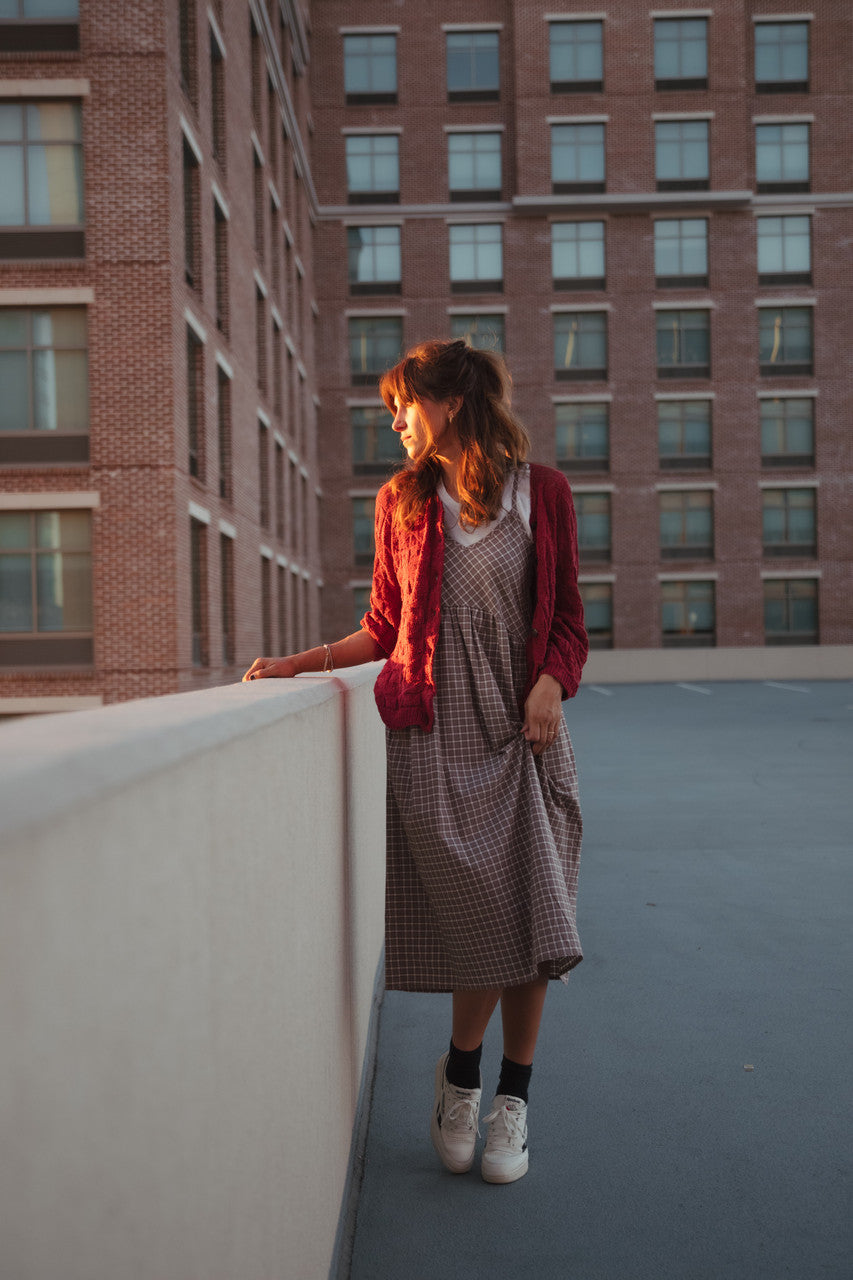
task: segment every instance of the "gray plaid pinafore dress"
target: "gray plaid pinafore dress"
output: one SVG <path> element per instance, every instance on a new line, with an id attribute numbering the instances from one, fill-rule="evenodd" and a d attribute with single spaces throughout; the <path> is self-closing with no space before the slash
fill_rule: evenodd
<path id="1" fill-rule="evenodd" d="M 517 507 L 518 475 L 516 471 L 510 509 L 479 542 L 465 546 L 446 536 L 439 637 L 435 657 L 434 728 L 387 729 L 386 986 L 391 990 L 436 991 L 511 987 L 544 976 L 563 979 L 582 958 L 575 917 L 582 828 L 574 756 L 565 722 L 553 744 L 537 758 L 521 733 L 520 699 L 526 680 L 526 643 L 532 618 L 533 543 Z"/>

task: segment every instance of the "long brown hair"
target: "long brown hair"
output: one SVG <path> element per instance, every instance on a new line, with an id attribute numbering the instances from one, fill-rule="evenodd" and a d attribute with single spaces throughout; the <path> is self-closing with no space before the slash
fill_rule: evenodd
<path id="1" fill-rule="evenodd" d="M 379 390 L 391 413 L 396 412 L 396 402 L 403 406 L 416 405 L 426 399 L 441 403 L 458 396 L 462 402 L 453 419 L 462 451 L 457 474 L 462 523 L 473 528 L 497 517 L 507 474 L 526 459 L 530 442 L 525 430 L 510 408 L 511 378 L 502 357 L 494 352 L 472 348 L 463 339 L 426 341 L 412 348 L 400 362 L 381 376 Z M 434 447 L 428 447 L 419 457 L 410 460 L 389 482 L 397 498 L 395 521 L 404 528 L 418 520 L 443 474 Z"/>

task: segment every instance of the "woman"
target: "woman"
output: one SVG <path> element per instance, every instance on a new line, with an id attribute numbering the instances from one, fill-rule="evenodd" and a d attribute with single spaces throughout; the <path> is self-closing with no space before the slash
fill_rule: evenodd
<path id="1" fill-rule="evenodd" d="M 286 676 L 387 658 L 376 684 L 376 700 L 386 727 L 388 775 L 386 917 L 386 986 L 391 989 L 452 992 L 451 1047 L 437 1062 L 430 1136 L 445 1167 L 463 1173 L 473 1164 L 482 1084 L 479 1064 L 484 1031 L 499 1001 L 502 1015 L 504 1054 L 480 1170 L 487 1182 L 510 1183 L 527 1172 L 527 1092 L 547 984 L 566 975 L 583 958 L 574 922 L 581 827 L 574 760 L 560 702 L 576 693 L 588 649 L 577 582 L 576 528 L 570 489 L 561 472 L 525 463 L 529 439 L 510 411 L 508 374 L 501 358 L 457 341 L 423 342 L 381 378 L 380 390 L 409 461 L 378 493 L 376 508 L 376 553 L 371 602 L 360 631 L 330 645 L 281 659 L 257 658 L 243 679 Z"/>

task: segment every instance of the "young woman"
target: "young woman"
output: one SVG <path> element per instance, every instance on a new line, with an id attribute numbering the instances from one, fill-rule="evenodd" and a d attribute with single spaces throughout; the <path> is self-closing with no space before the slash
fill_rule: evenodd
<path id="1" fill-rule="evenodd" d="M 378 493 L 376 508 L 376 554 L 370 607 L 358 632 L 334 643 L 281 659 L 257 658 L 243 680 L 296 674 L 386 658 L 376 683 L 376 701 L 386 726 L 387 774 L 386 986 L 391 989 L 452 992 L 451 1047 L 437 1062 L 430 1136 L 445 1167 L 463 1173 L 473 1164 L 482 1084 L 479 1066 L 483 1035 L 496 1006 L 501 1005 L 504 1053 L 480 1171 L 487 1182 L 509 1183 L 526 1174 L 528 1085 L 548 980 L 562 978 L 582 959 L 575 918 L 581 824 L 574 759 L 560 701 L 576 694 L 588 648 L 577 582 L 576 524 L 569 486 L 559 471 L 525 462 L 529 440 L 510 410 L 508 373 L 501 358 L 458 341 L 423 342 L 381 378 L 380 390 L 409 461 Z"/>

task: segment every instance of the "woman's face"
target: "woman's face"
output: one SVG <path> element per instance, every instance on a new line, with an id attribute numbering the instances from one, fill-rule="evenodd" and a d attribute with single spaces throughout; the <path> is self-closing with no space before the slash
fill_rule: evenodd
<path id="1" fill-rule="evenodd" d="M 396 396 L 394 402 L 395 413 L 392 428 L 400 434 L 401 443 L 410 458 L 418 457 L 431 446 L 441 453 L 454 449 L 459 444 L 455 429 L 449 419 L 450 403 L 441 403 L 426 399 L 410 405 L 402 405 Z"/>

